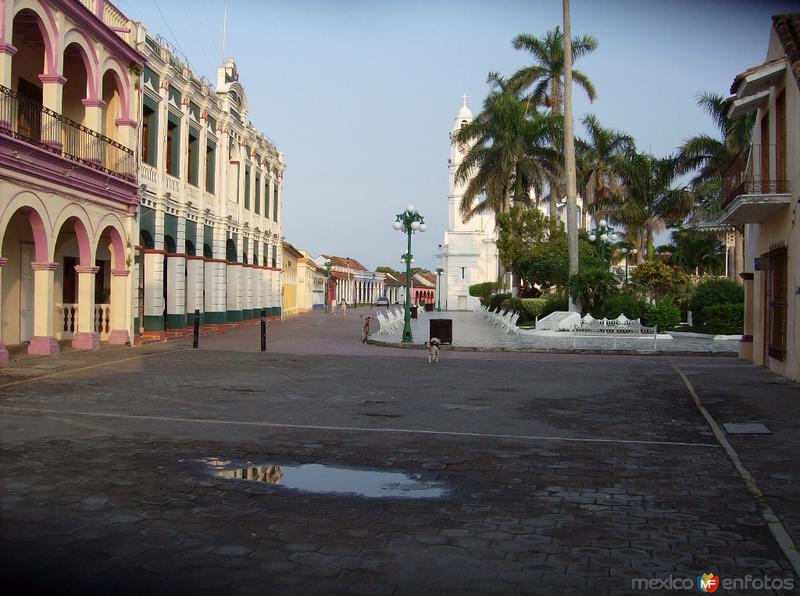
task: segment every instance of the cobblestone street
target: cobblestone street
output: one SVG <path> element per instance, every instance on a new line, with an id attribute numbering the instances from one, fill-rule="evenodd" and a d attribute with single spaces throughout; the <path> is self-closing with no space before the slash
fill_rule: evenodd
<path id="1" fill-rule="evenodd" d="M 754 576 L 796 580 L 791 562 L 765 523 L 762 506 L 769 505 L 796 545 L 800 537 L 800 476 L 797 463 L 800 387 L 732 358 L 443 352 L 440 364 L 428 366 L 424 351 L 383 348 L 359 343 L 362 310 L 332 319 L 319 312 L 269 326 L 269 353 L 259 354 L 257 326 L 202 337 L 200 351 L 185 342 L 82 354 L 75 351 L 49 359 L 21 357 L 0 374 L 0 572 L 5 594 L 315 594 L 319 593 L 398 594 L 478 593 L 565 594 L 643 593 L 634 582 L 640 578 L 690 578 L 711 571 L 723 578 Z M 275 484 L 214 477 L 204 460 L 221 458 L 232 468 L 310 464 L 401 473 L 446 487 L 443 497 L 382 499 L 294 491 Z M 683 373 L 717 423 L 753 421 L 765 423 L 773 434 L 727 436 L 765 497 L 756 499 L 696 405 L 679 373 Z"/>

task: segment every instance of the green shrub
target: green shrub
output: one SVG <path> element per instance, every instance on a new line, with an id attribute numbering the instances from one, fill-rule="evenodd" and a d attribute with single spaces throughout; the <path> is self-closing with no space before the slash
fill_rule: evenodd
<path id="1" fill-rule="evenodd" d="M 662 300 L 652 306 L 648 306 L 647 310 L 642 317 L 642 323 L 647 326 L 651 327 L 655 326 L 660 331 L 665 331 L 670 330 L 677 326 L 681 320 L 681 316 L 680 309 L 670 300 Z"/>
<path id="2" fill-rule="evenodd" d="M 703 324 L 699 327 L 703 332 L 713 334 L 735 335 L 743 333 L 744 311 L 744 303 L 736 304 L 721 304 L 706 306 L 703 310 Z"/>
<path id="3" fill-rule="evenodd" d="M 528 298 L 509 297 L 504 300 L 500 306 L 502 310 L 510 310 L 520 315 L 517 322 L 520 326 L 533 323 L 537 317 L 541 317 L 541 313 L 547 303 L 547 300 L 539 298 L 532 299 Z"/>
<path id="4" fill-rule="evenodd" d="M 648 304 L 635 295 L 626 293 L 627 294 L 614 294 L 610 296 L 597 308 L 591 314 L 596 318 L 601 318 L 605 317 L 613 320 L 623 314 L 630 319 L 642 318 L 649 308 Z"/>
<path id="5" fill-rule="evenodd" d="M 539 317 L 540 318 L 546 317 L 553 312 L 560 311 L 568 311 L 568 299 L 565 294 L 557 293 L 553 294 L 547 294 L 543 301 L 545 301 L 540 312 Z"/>
<path id="6" fill-rule="evenodd" d="M 485 283 L 474 284 L 469 286 L 469 294 L 470 296 L 484 299 L 490 297 L 492 293 L 497 291 L 499 287 L 498 283 L 494 282 L 483 282 Z"/>
<path id="7" fill-rule="evenodd" d="M 585 312 L 590 312 L 598 307 L 611 295 L 616 291 L 617 281 L 613 273 L 603 268 L 588 268 L 570 277 L 569 284 L 570 293 L 575 300 L 579 301 Z"/>
<path id="8" fill-rule="evenodd" d="M 734 281 L 726 279 L 710 279 L 697 285 L 692 293 L 688 306 L 692 313 L 694 326 L 702 329 L 705 324 L 705 309 L 711 306 L 727 304 L 740 304 L 744 302 L 744 292 L 742 287 Z"/>
<path id="9" fill-rule="evenodd" d="M 668 296 L 679 296 L 684 294 L 689 284 L 689 278 L 687 274 L 676 267 L 672 267 L 658 260 L 644 261 L 636 267 L 631 276 L 632 282 L 648 294 L 654 300 Z"/>
<path id="10" fill-rule="evenodd" d="M 486 302 L 487 306 L 492 310 L 497 310 L 498 307 L 500 307 L 504 300 L 513 296 L 509 293 L 501 293 L 490 296 Z"/>

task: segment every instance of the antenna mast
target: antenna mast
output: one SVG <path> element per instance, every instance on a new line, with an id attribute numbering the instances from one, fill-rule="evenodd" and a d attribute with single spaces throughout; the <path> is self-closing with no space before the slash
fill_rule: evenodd
<path id="1" fill-rule="evenodd" d="M 224 3 L 223 32 L 222 39 L 221 58 L 221 62 L 224 63 L 226 59 L 225 53 L 226 51 L 226 40 L 227 26 L 228 4 L 228 0 L 225 0 Z"/>

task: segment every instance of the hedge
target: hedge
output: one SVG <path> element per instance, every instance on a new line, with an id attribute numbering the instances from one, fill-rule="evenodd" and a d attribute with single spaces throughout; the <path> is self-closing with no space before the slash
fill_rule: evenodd
<path id="1" fill-rule="evenodd" d="M 499 286 L 497 282 L 483 282 L 485 283 L 474 284 L 469 286 L 469 295 L 473 297 L 482 298 L 486 298 L 499 289 Z"/>
<path id="2" fill-rule="evenodd" d="M 744 313 L 744 303 L 736 304 L 721 304 L 706 306 L 703 310 L 703 322 L 700 328 L 703 332 L 713 334 L 736 335 L 743 333 Z"/>
<path id="3" fill-rule="evenodd" d="M 694 326 L 703 330 L 706 318 L 705 311 L 708 307 L 727 304 L 741 304 L 745 301 L 743 287 L 734 281 L 726 279 L 710 279 L 699 284 L 692 293 L 688 307 L 692 312 Z"/>

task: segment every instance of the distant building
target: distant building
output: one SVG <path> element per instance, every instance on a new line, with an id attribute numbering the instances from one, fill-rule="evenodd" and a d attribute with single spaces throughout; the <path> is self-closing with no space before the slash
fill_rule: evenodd
<path id="1" fill-rule="evenodd" d="M 374 304 L 377 299 L 384 295 L 384 284 L 385 274 L 375 271 L 370 271 L 355 259 L 324 254 L 316 259 L 316 263 L 323 267 L 326 262 L 331 262 L 331 282 L 333 286 L 333 298 L 337 303 L 343 301 L 350 305 L 365 304 Z"/>
<path id="2" fill-rule="evenodd" d="M 742 275 L 745 291 L 744 332 L 739 356 L 800 382 L 800 243 L 797 220 L 800 197 L 800 43 L 800 13 L 774 16 L 765 62 L 737 75 L 731 88 L 732 98 L 728 115 L 734 117 L 756 112 L 756 123 L 752 133 L 752 144 L 732 163 L 723 177 L 721 224 L 745 225 L 745 271 Z"/>
<path id="3" fill-rule="evenodd" d="M 148 337 L 181 332 L 187 328 L 187 316 L 199 310 L 203 326 L 235 325 L 255 319 L 264 308 L 272 318 L 280 315 L 281 297 L 283 175 L 287 166 L 274 143 L 250 125 L 248 118 L 249 105 L 235 62 L 229 59 L 217 69 L 216 86 L 193 73 L 162 40 L 150 35 L 141 23 L 133 25 L 138 47 L 148 59 L 140 77 L 142 125 L 139 137 L 141 160 L 139 179 L 142 188 L 139 227 L 135 240 L 135 297 L 134 324 L 136 332 Z"/>
<path id="4" fill-rule="evenodd" d="M 289 243 L 285 241 L 282 244 L 283 261 L 282 292 L 282 318 L 288 318 L 303 312 L 303 306 L 305 290 L 305 266 L 303 262 L 305 258 L 302 252 Z"/>

